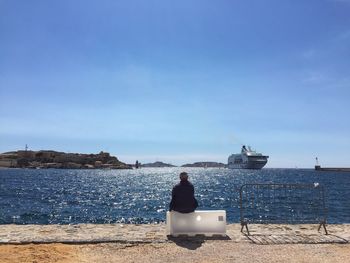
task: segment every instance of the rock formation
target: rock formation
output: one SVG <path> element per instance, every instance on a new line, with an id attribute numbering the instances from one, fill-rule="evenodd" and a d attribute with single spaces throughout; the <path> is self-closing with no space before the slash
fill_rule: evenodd
<path id="1" fill-rule="evenodd" d="M 115 156 L 111 156 L 109 153 L 101 151 L 100 153 L 96 154 L 67 153 L 48 150 L 34 151 L 24 150 L 26 151 L 16 151 L 0 154 L 0 167 L 17 168 L 41 168 L 74 169 L 105 169 L 103 168 L 112 169 L 131 169 L 131 166 L 120 161 Z"/>
<path id="2" fill-rule="evenodd" d="M 141 167 L 151 167 L 155 168 L 168 167 L 175 167 L 174 165 L 161 162 L 157 161 L 158 162 L 150 163 L 142 164 Z"/>
<path id="3" fill-rule="evenodd" d="M 182 165 L 181 167 L 194 167 L 211 168 L 223 168 L 227 167 L 227 165 L 223 163 L 215 162 L 194 162 L 196 163 Z"/>

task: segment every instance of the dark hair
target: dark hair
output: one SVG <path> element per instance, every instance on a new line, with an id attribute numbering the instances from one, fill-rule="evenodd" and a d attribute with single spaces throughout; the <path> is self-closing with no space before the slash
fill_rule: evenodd
<path id="1" fill-rule="evenodd" d="M 180 175 L 179 174 L 181 180 L 187 180 L 188 176 L 189 175 L 185 172 L 181 172 Z"/>

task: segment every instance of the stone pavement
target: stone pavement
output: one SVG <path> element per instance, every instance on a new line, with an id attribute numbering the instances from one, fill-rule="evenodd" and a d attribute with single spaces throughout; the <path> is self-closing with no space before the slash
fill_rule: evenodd
<path id="1" fill-rule="evenodd" d="M 87 244 L 112 242 L 119 243 L 156 243 L 175 242 L 179 239 L 196 240 L 225 240 L 233 242 L 248 242 L 258 244 L 308 244 L 337 243 L 350 243 L 350 224 L 327 225 L 328 235 L 324 235 L 323 228 L 320 232 L 316 231 L 319 225 L 249 225 L 250 235 L 248 236 L 240 232 L 241 224 L 231 224 L 227 225 L 227 237 L 202 237 L 204 236 L 171 238 L 166 236 L 165 231 L 165 224 L 144 224 L 140 225 L 132 224 L 88 224 L 66 225 L 18 225 L 11 224 L 7 225 L 0 225 L 0 244 L 56 243 L 79 244 L 89 243 Z"/>

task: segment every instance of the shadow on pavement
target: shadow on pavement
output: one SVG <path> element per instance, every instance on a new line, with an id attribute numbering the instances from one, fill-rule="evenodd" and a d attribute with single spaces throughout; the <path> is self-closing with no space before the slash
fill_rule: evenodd
<path id="1" fill-rule="evenodd" d="M 201 247 L 204 242 L 208 240 L 231 240 L 231 238 L 227 236 L 217 236 L 207 237 L 203 235 L 197 235 L 192 237 L 192 236 L 181 235 L 177 237 L 170 236 L 166 236 L 168 240 L 173 242 L 178 246 L 186 248 L 190 250 L 195 250 L 200 247 Z"/>

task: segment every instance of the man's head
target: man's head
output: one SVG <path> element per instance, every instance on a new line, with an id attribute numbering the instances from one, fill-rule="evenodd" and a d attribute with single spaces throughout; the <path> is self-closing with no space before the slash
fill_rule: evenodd
<path id="1" fill-rule="evenodd" d="M 187 181 L 188 179 L 188 174 L 185 172 L 181 172 L 179 176 L 181 181 Z"/>

